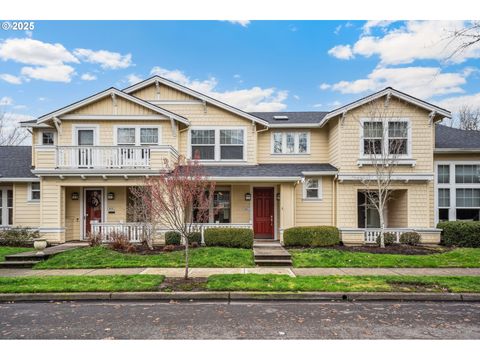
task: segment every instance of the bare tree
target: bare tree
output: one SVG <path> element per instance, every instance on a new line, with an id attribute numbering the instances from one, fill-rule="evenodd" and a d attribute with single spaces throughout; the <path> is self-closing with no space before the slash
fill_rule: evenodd
<path id="1" fill-rule="evenodd" d="M 464 105 L 459 108 L 457 115 L 458 128 L 465 130 L 480 130 L 480 107 L 475 107 Z"/>
<path id="2" fill-rule="evenodd" d="M 373 173 L 362 177 L 360 181 L 365 187 L 364 192 L 367 205 L 373 206 L 378 213 L 380 226 L 380 245 L 383 249 L 385 245 L 385 231 L 386 225 L 385 212 L 388 202 L 392 199 L 393 189 L 392 191 L 393 175 L 396 171 L 400 158 L 408 153 L 408 122 L 401 120 L 402 116 L 398 106 L 394 106 L 390 104 L 390 99 L 387 97 L 384 101 L 381 99 L 371 101 L 365 105 L 366 113 L 363 113 L 364 119 L 357 118 L 363 132 L 363 153 L 366 161 L 365 165 L 373 168 Z"/>
<path id="3" fill-rule="evenodd" d="M 132 189 L 132 191 L 147 207 L 152 225 L 156 228 L 164 227 L 179 232 L 185 247 L 185 279 L 188 279 L 189 259 L 189 244 L 188 239 L 190 234 L 199 230 L 199 224 L 208 221 L 210 205 L 212 201 L 215 187 L 215 183 L 208 180 L 204 172 L 203 166 L 195 160 L 187 160 L 180 156 L 178 162 L 173 165 L 173 170 L 168 173 L 163 173 L 158 176 L 153 176 L 146 179 L 143 185 Z"/>
<path id="4" fill-rule="evenodd" d="M 449 45 L 453 44 L 453 50 L 447 58 L 450 59 L 459 54 L 465 51 L 480 42 L 480 21 L 470 21 L 467 26 L 461 29 L 453 31 L 453 32 L 450 36 L 450 41 Z"/>
<path id="5" fill-rule="evenodd" d="M 141 239 L 143 243 L 147 245 L 149 249 L 153 249 L 153 245 L 154 235 L 156 231 L 155 223 L 152 221 L 150 208 L 148 203 L 144 202 L 142 198 L 136 195 L 140 192 L 148 192 L 148 189 L 141 189 L 137 187 L 128 187 L 127 202 L 127 221 L 129 222 L 142 223 L 142 230 Z"/>
<path id="6" fill-rule="evenodd" d="M 0 111 L 0 146 L 6 146 L 8 145 L 13 146 L 20 145 L 26 140 L 29 135 L 25 129 L 21 128 L 15 123 L 13 119 L 9 118 L 8 114 L 3 111 Z"/>

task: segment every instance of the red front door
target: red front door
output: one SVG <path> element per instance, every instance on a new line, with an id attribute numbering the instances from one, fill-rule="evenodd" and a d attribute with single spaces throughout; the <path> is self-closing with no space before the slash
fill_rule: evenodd
<path id="1" fill-rule="evenodd" d="M 102 190 L 98 189 L 93 190 L 85 190 L 85 237 L 91 232 L 91 222 L 94 221 L 102 222 Z"/>
<path id="2" fill-rule="evenodd" d="M 259 238 L 274 239 L 274 188 L 253 188 L 253 210 L 254 232 L 255 238 Z"/>

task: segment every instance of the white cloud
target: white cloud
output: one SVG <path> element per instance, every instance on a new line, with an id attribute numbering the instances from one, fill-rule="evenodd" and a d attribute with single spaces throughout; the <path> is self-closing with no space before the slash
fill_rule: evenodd
<path id="1" fill-rule="evenodd" d="M 331 85 L 326 83 L 323 83 L 318 87 L 322 90 L 327 90 L 331 88 Z"/>
<path id="2" fill-rule="evenodd" d="M 396 21 L 384 20 L 370 20 L 365 23 L 362 28 L 364 34 L 370 34 L 372 29 L 374 28 L 378 28 L 385 29 L 391 24 L 395 22 Z"/>
<path id="3" fill-rule="evenodd" d="M 52 65 L 50 66 L 28 67 L 23 67 L 21 70 L 21 74 L 30 78 L 41 80 L 56 82 L 63 82 L 67 83 L 70 82 L 72 77 L 75 73 L 75 69 L 68 65 Z"/>
<path id="4" fill-rule="evenodd" d="M 248 20 L 226 20 L 229 22 L 233 24 L 237 24 L 242 26 L 243 27 L 247 27 L 250 23 L 252 21 Z"/>
<path id="5" fill-rule="evenodd" d="M 60 65 L 64 63 L 79 63 L 78 59 L 67 50 L 63 45 L 58 43 L 54 44 L 39 41 L 28 38 L 18 39 L 20 38 L 15 38 L 11 39 L 8 39 L 0 43 L 0 59 L 5 61 L 9 60 L 25 64 L 43 66 Z"/>
<path id="6" fill-rule="evenodd" d="M 4 74 L 0 74 L 0 79 L 11 84 L 13 84 L 18 85 L 22 83 L 22 79 L 19 77 L 10 74 L 6 74 L 6 73 Z"/>
<path id="7" fill-rule="evenodd" d="M 128 76 L 127 74 L 126 80 L 129 85 L 132 85 L 142 81 L 143 80 L 144 80 L 143 78 L 135 74 L 129 74 Z"/>
<path id="8" fill-rule="evenodd" d="M 480 108 L 480 92 L 478 93 L 472 94 L 453 97 L 446 98 L 436 102 L 436 105 L 440 106 L 453 112 L 457 112 L 461 107 L 465 105 L 470 106 L 474 108 Z"/>
<path id="9" fill-rule="evenodd" d="M 13 99 L 11 97 L 5 96 L 1 98 L 0 99 L 0 106 L 8 106 L 13 104 Z"/>
<path id="10" fill-rule="evenodd" d="M 405 67 L 403 68 L 375 68 L 366 78 L 349 81 L 341 81 L 334 84 L 322 84 L 320 87 L 324 89 L 330 88 L 331 90 L 346 94 L 355 94 L 369 91 L 370 92 L 379 90 L 385 87 L 389 86 L 421 98 L 429 98 L 433 96 L 456 93 L 462 93 L 463 89 L 460 86 L 466 83 L 466 79 L 469 74 L 468 71 L 457 73 L 442 73 L 440 68 L 434 67 Z"/>
<path id="11" fill-rule="evenodd" d="M 284 102 L 288 96 L 288 92 L 284 90 L 278 90 L 272 87 L 268 88 L 254 87 L 248 89 L 244 89 L 227 91 L 221 91 L 215 90 L 219 82 L 213 77 L 203 80 L 192 79 L 180 70 L 169 70 L 157 66 L 151 69 L 151 75 L 158 75 L 205 94 L 231 105 L 239 108 L 245 111 L 277 111 L 284 110 L 287 106 Z"/>
<path id="12" fill-rule="evenodd" d="M 319 103 L 315 104 L 312 106 L 315 108 L 322 108 L 323 106 L 323 104 Z"/>
<path id="13" fill-rule="evenodd" d="M 296 100 L 300 100 L 300 96 L 295 94 L 294 93 L 293 98 Z"/>
<path id="14" fill-rule="evenodd" d="M 42 102 L 47 100 L 47 98 L 45 97 L 38 97 L 37 101 L 38 99 L 38 101 L 42 101 Z"/>
<path id="15" fill-rule="evenodd" d="M 338 45 L 328 50 L 328 54 L 339 59 L 348 60 L 354 58 L 354 53 L 353 55 L 352 49 L 350 45 Z"/>
<path id="16" fill-rule="evenodd" d="M 90 49 L 83 49 L 79 48 L 74 51 L 75 55 L 84 61 L 91 63 L 95 63 L 100 64 L 101 67 L 105 69 L 121 69 L 126 68 L 132 65 L 132 56 L 130 53 L 123 55 L 116 52 L 112 52 L 104 50 L 95 51 Z"/>
<path id="17" fill-rule="evenodd" d="M 85 73 L 81 75 L 81 79 L 85 81 L 92 81 L 97 79 L 97 76 L 94 75 L 89 73 Z"/>

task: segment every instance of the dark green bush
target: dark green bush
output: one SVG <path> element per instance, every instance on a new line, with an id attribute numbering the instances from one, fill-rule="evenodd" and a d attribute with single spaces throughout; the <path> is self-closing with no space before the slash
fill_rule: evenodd
<path id="1" fill-rule="evenodd" d="M 211 228 L 204 231 L 204 238 L 206 246 L 216 246 L 236 248 L 253 248 L 253 232 L 251 229 L 233 228 Z"/>
<path id="2" fill-rule="evenodd" d="M 181 241 L 181 236 L 179 232 L 173 231 L 169 231 L 165 233 L 165 244 L 168 245 L 180 245 Z"/>
<path id="3" fill-rule="evenodd" d="M 396 235 L 393 233 L 385 232 L 384 235 L 384 242 L 385 246 L 393 245 L 396 241 Z M 378 235 L 376 239 L 376 243 L 380 246 L 381 239 L 381 235 Z"/>
<path id="4" fill-rule="evenodd" d="M 0 230 L 0 245 L 3 246 L 14 246 L 12 247 L 31 246 L 34 240 L 40 238 L 39 230 L 33 230 L 27 227 L 13 227 L 13 228 L 2 230 Z"/>
<path id="5" fill-rule="evenodd" d="M 199 232 L 193 232 L 188 235 L 188 241 L 189 245 L 190 245 L 194 243 L 201 244 L 201 233 Z"/>
<path id="6" fill-rule="evenodd" d="M 293 227 L 285 230 L 283 235 L 284 239 L 284 245 L 286 246 L 319 247 L 335 245 L 340 243 L 340 235 L 338 229 L 332 226 L 310 226 L 306 227 Z"/>
<path id="7" fill-rule="evenodd" d="M 421 240 L 421 236 L 419 233 L 415 232 L 411 231 L 413 232 L 406 232 L 402 234 L 401 235 L 399 240 L 401 244 L 415 246 L 419 245 Z"/>
<path id="8" fill-rule="evenodd" d="M 470 221 L 448 221 L 446 222 L 440 222 L 437 227 L 443 230 L 441 236 L 441 244 L 447 246 L 470 247 L 480 247 L 480 222 Z"/>

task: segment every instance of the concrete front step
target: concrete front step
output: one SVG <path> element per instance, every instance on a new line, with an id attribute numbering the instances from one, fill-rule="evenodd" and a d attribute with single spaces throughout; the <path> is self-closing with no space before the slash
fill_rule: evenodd
<path id="1" fill-rule="evenodd" d="M 35 261 L 31 260 L 29 261 L 8 261 L 0 262 L 0 268 L 31 268 L 36 264 L 40 262 L 39 260 Z"/>
<path id="2" fill-rule="evenodd" d="M 292 266 L 292 264 L 291 260 L 278 259 L 266 260 L 258 260 L 256 259 L 255 261 L 256 265 L 261 266 Z"/>
<path id="3" fill-rule="evenodd" d="M 39 261 L 47 259 L 50 256 L 47 254 L 39 255 L 35 254 L 23 255 L 21 252 L 20 254 L 8 255 L 5 256 L 5 260 L 8 261 L 18 262 L 19 261 Z"/>

